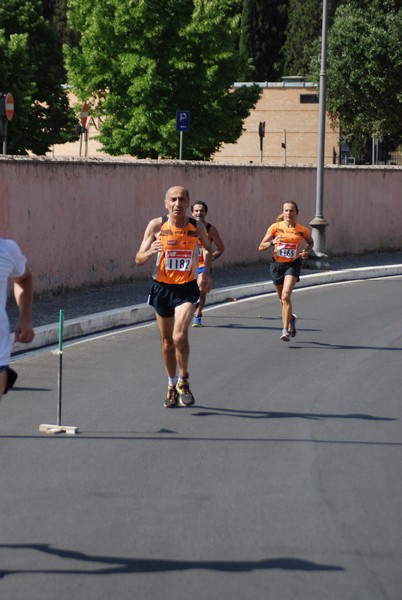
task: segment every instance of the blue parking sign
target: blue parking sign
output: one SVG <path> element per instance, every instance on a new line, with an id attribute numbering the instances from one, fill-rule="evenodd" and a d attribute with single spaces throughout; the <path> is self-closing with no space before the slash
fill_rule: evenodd
<path id="1" fill-rule="evenodd" d="M 183 131 L 188 132 L 190 129 L 190 111 L 184 110 L 177 110 L 176 113 L 176 131 Z"/>

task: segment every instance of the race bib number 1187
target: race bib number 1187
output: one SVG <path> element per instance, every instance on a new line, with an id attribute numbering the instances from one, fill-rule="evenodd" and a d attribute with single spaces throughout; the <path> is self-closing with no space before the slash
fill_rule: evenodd
<path id="1" fill-rule="evenodd" d="M 191 270 L 192 258 L 192 250 L 167 250 L 165 258 L 165 267 L 167 271 L 179 271 L 183 272 Z"/>

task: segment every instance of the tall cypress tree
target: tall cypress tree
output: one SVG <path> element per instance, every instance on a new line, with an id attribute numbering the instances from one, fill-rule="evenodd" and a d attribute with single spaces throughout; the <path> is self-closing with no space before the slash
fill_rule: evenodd
<path id="1" fill-rule="evenodd" d="M 283 47 L 285 40 L 285 32 L 288 20 L 288 0 L 244 0 L 242 13 L 240 47 L 241 53 L 250 58 L 253 65 L 253 71 L 245 74 L 246 80 L 263 81 L 276 81 L 283 75 Z"/>
<path id="2" fill-rule="evenodd" d="M 312 58 L 320 52 L 320 45 L 322 29 L 322 18 L 323 0 L 289 0 L 289 19 L 285 34 L 285 41 L 283 49 L 284 55 L 284 75 L 295 75 L 310 76 L 310 65 Z M 330 27 L 337 7 L 349 0 L 328 0 L 328 26 Z"/>

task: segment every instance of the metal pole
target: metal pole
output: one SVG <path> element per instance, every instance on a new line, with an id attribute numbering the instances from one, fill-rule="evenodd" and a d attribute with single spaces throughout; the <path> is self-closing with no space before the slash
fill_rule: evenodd
<path id="1" fill-rule="evenodd" d="M 183 131 L 180 131 L 180 138 L 179 155 L 179 160 L 182 160 L 183 141 Z"/>
<path id="2" fill-rule="evenodd" d="M 87 157 L 88 155 L 88 135 L 89 137 L 88 127 L 85 126 L 84 129 L 85 148 L 84 152 L 84 156 Z"/>
<path id="3" fill-rule="evenodd" d="M 316 213 L 314 218 L 310 223 L 313 229 L 312 234 L 314 241 L 314 251 L 317 256 L 326 256 L 325 251 L 325 229 L 328 225 L 323 216 L 324 169 L 325 147 L 326 100 L 326 85 L 327 33 L 328 11 L 328 0 L 323 0 L 322 25 L 321 58 L 320 80 L 319 91 L 319 116 L 318 139 L 317 175 L 316 186 Z"/>
<path id="4" fill-rule="evenodd" d="M 80 136 L 79 151 L 79 156 L 83 155 L 82 154 L 82 146 L 83 136 L 82 127 L 81 130 Z"/>
<path id="5" fill-rule="evenodd" d="M 374 165 L 378 164 L 378 139 L 374 136 L 372 136 L 372 165 Z"/>
<path id="6" fill-rule="evenodd" d="M 58 352 L 59 358 L 58 381 L 58 394 L 57 417 L 57 425 L 61 427 L 62 403 L 62 361 L 63 353 L 62 349 L 63 343 L 63 337 L 64 315 L 64 311 L 60 309 L 59 316 L 59 339 Z"/>
<path id="7" fill-rule="evenodd" d="M 284 158 L 284 162 L 286 165 L 287 159 L 287 150 L 286 133 L 286 129 L 284 129 L 283 132 L 283 140 Z"/>
<path id="8" fill-rule="evenodd" d="M 8 123 L 7 119 L 4 119 L 3 122 L 3 155 L 6 155 L 7 151 L 7 129 Z"/>

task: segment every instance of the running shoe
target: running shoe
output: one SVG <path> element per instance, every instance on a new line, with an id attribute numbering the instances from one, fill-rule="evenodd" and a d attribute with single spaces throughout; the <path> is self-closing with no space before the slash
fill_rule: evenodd
<path id="1" fill-rule="evenodd" d="M 281 340 L 285 342 L 289 342 L 290 340 L 290 336 L 288 330 L 285 328 L 284 328 L 280 337 Z"/>
<path id="2" fill-rule="evenodd" d="M 195 403 L 194 397 L 191 391 L 190 391 L 188 379 L 183 381 L 179 381 L 176 386 L 176 389 L 178 396 L 179 403 L 183 406 L 188 407 Z"/>
<path id="3" fill-rule="evenodd" d="M 292 316 L 289 322 L 288 331 L 290 337 L 293 338 L 295 337 L 297 332 L 296 329 L 296 322 L 297 316 L 294 314 L 292 314 Z"/>
<path id="4" fill-rule="evenodd" d="M 178 402 L 179 395 L 177 391 L 176 390 L 176 386 L 172 385 L 174 386 L 168 386 L 168 389 L 167 396 L 164 402 L 164 407 L 167 408 L 173 408 L 177 406 Z"/>
<path id="5" fill-rule="evenodd" d="M 195 327 L 202 327 L 202 317 L 195 314 L 192 326 Z"/>

